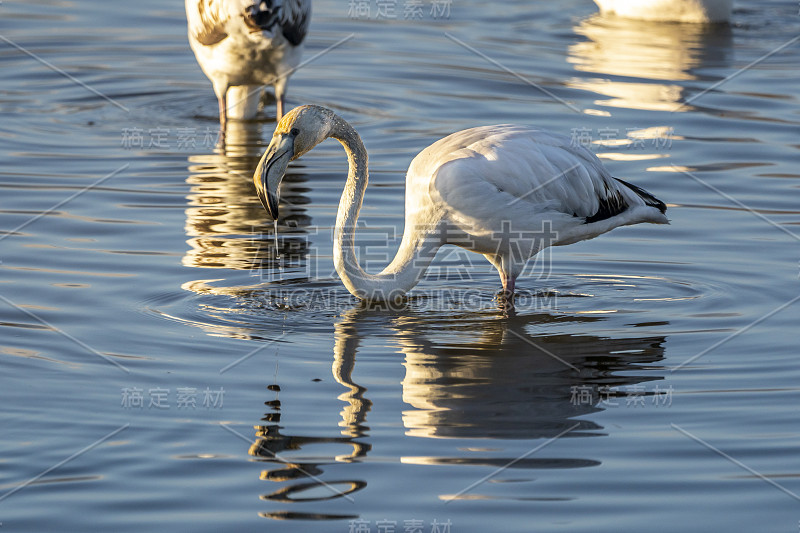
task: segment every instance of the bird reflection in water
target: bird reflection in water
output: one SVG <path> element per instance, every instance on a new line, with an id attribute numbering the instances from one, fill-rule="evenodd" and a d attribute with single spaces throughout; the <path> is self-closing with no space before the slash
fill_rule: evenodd
<path id="1" fill-rule="evenodd" d="M 580 22 L 573 30 L 585 39 L 570 45 L 567 59 L 582 76 L 566 82 L 571 87 L 590 91 L 608 98 L 594 101 L 596 105 L 619 108 L 661 111 L 688 111 L 694 109 L 689 103 L 691 93 L 701 91 L 720 79 L 700 73 L 699 69 L 710 68 L 718 69 L 730 66 L 732 59 L 732 32 L 728 25 L 681 24 L 650 22 L 594 15 Z M 695 92 L 688 83 L 693 81 L 700 82 Z"/>
<path id="2" fill-rule="evenodd" d="M 585 416 L 605 409 L 599 390 L 617 390 L 614 401 L 625 403 L 625 388 L 662 377 L 642 375 L 642 367 L 663 360 L 665 337 L 608 338 L 591 335 L 533 336 L 528 329 L 565 318 L 544 314 L 521 316 L 461 316 L 458 322 L 408 308 L 400 311 L 380 311 L 365 303 L 344 313 L 334 326 L 333 378 L 347 389 L 337 398 L 345 403 L 339 424 L 343 436 L 329 439 L 281 436 L 277 426 L 257 426 L 257 439 L 250 452 L 268 459 L 280 451 L 318 442 L 348 443 L 353 453 L 331 457 L 332 462 L 359 462 L 370 450 L 367 417 L 373 403 L 366 397 L 367 389 L 351 379 L 361 339 L 390 330 L 404 358 L 405 376 L 401 382 L 403 402 L 410 407 L 401 413 L 406 436 L 425 438 L 514 440 L 603 436 L 603 427 Z M 466 465 L 499 468 L 513 461 L 516 469 L 554 469 L 595 467 L 601 463 L 590 457 L 534 458 L 483 456 L 479 450 L 460 450 L 452 456 L 401 456 L 404 464 L 431 465 Z M 264 498 L 280 502 L 298 501 L 284 496 L 320 485 L 306 479 L 323 475 L 318 463 L 303 463 L 300 474 L 285 465 L 262 474 L 262 479 L 293 483 Z M 592 390 L 593 402 L 575 402 L 575 387 Z M 603 320 L 597 317 L 578 316 L 567 319 L 579 324 Z M 353 491 L 367 486 L 365 481 L 348 481 Z M 334 482 L 333 488 L 342 489 L 341 482 Z M 329 493 L 320 499 L 337 497 Z M 287 518 L 280 513 L 272 518 Z"/>
<path id="3" fill-rule="evenodd" d="M 351 437 L 362 436 L 362 428 L 355 423 L 345 432 L 353 435 L 342 437 L 306 437 L 285 435 L 281 433 L 280 418 L 281 403 L 277 396 L 280 387 L 276 383 L 267 388 L 276 391 L 276 399 L 265 402 L 272 409 L 261 419 L 265 424 L 254 426 L 256 439 L 249 449 L 249 454 L 271 467 L 263 470 L 260 476 L 261 480 L 285 484 L 271 493 L 260 495 L 262 500 L 278 503 L 318 502 L 340 498 L 349 498 L 349 494 L 353 493 L 366 487 L 367 483 L 361 480 L 322 480 L 324 462 L 354 462 L 367 455 L 371 448 L 370 444 L 358 441 Z M 297 452 L 305 446 L 321 444 L 346 445 L 351 449 L 350 453 L 336 455 L 327 460 L 312 459 L 308 460 L 301 459 L 285 460 L 278 455 L 284 452 Z M 357 518 L 357 515 L 326 514 L 316 512 L 280 511 L 259 513 L 264 517 L 275 519 L 334 519 Z"/>
<path id="4" fill-rule="evenodd" d="M 310 219 L 301 206 L 308 201 L 303 194 L 305 177 L 295 171 L 287 176 L 288 181 L 282 193 L 287 204 L 280 221 L 278 245 L 280 249 L 276 251 L 272 225 L 266 223 L 251 178 L 253 169 L 257 164 L 263 149 L 261 142 L 261 123 L 253 121 L 233 121 L 228 124 L 228 136 L 224 147 L 219 147 L 215 153 L 193 155 L 188 158 L 189 175 L 186 182 L 192 187 L 187 197 L 186 222 L 185 229 L 191 249 L 185 255 L 182 262 L 185 266 L 208 268 L 220 268 L 261 272 L 271 268 L 291 266 L 304 260 L 307 250 L 307 240 L 303 236 Z"/>
<path id="5" fill-rule="evenodd" d="M 625 375 L 621 372 L 660 361 L 664 355 L 664 337 L 611 338 L 589 335 L 532 336 L 528 331 L 554 321 L 584 323 L 603 319 L 589 316 L 558 317 L 544 313 L 521 316 L 497 314 L 492 320 L 483 313 L 476 313 L 474 317 L 460 316 L 458 321 L 409 310 L 388 312 L 386 320 L 404 357 L 405 376 L 402 382 L 402 398 L 411 408 L 402 413 L 406 435 L 429 438 L 472 438 L 527 439 L 551 438 L 576 424 L 574 418 L 603 410 L 599 391 L 617 389 L 661 378 L 661 376 Z M 364 388 L 337 376 L 349 375 L 355 365 L 356 351 L 361 337 L 359 325 L 365 315 L 373 316 L 376 312 L 363 306 L 346 312 L 335 326 L 334 377 L 352 392 L 339 397 L 352 403 L 344 412 L 350 422 L 362 424 L 370 403 L 363 398 Z M 570 436 L 598 436 L 599 425 L 583 418 Z M 593 391 L 594 402 L 574 402 L 575 387 Z M 349 370 L 345 373 L 338 371 L 344 367 Z"/>

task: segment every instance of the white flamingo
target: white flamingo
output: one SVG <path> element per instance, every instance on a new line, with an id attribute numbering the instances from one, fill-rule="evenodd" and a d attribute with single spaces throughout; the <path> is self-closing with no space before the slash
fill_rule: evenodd
<path id="1" fill-rule="evenodd" d="M 201 68 L 211 81 L 218 100 L 221 131 L 224 136 L 227 118 L 246 119 L 256 116 L 262 85 L 274 85 L 278 121 L 283 116 L 286 86 L 290 75 L 300 62 L 303 42 L 307 32 L 311 10 L 311 0 L 185 0 L 190 45 Z"/>
<path id="2" fill-rule="evenodd" d="M 621 17 L 651 21 L 697 23 L 713 23 L 728 22 L 730 19 L 733 0 L 594 0 L 602 13 L 616 15 Z"/>
<path id="3" fill-rule="evenodd" d="M 668 223 L 665 204 L 637 186 L 613 178 L 594 155 L 585 148 L 573 145 L 568 137 L 514 124 L 478 127 L 451 134 L 423 150 L 410 164 L 406 180 L 405 228 L 399 250 L 389 265 L 377 275 L 366 273 L 359 265 L 355 249 L 355 227 L 368 181 L 368 156 L 356 129 L 332 111 L 320 106 L 301 106 L 290 111 L 277 126 L 271 142 L 255 170 L 254 181 L 261 202 L 275 221 L 278 217 L 278 188 L 290 161 L 301 156 L 328 137 L 336 138 L 344 147 L 349 161 L 349 171 L 340 202 L 334 230 L 334 266 L 347 289 L 358 298 L 374 302 L 399 298 L 419 282 L 440 245 L 453 244 L 484 255 L 498 270 L 503 284 L 503 297 L 512 304 L 515 284 L 528 259 L 548 245 L 564 245 L 589 239 L 620 226 L 643 222 Z"/>

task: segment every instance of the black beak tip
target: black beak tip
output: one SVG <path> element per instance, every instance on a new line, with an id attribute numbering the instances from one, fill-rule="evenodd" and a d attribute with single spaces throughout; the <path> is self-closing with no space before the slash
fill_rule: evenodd
<path id="1" fill-rule="evenodd" d="M 279 211 L 278 206 L 278 201 L 276 196 L 271 192 L 262 190 L 261 188 L 257 188 L 258 196 L 264 208 L 270 215 L 274 220 L 278 220 Z"/>

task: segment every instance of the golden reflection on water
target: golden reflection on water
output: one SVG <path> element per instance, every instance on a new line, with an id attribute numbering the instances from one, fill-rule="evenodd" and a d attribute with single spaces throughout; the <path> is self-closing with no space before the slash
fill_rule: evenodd
<path id="1" fill-rule="evenodd" d="M 253 172 L 265 148 L 261 141 L 261 125 L 257 122 L 231 121 L 228 125 L 225 145 L 210 154 L 197 154 L 189 157 L 187 182 L 190 186 L 187 202 L 185 230 L 190 248 L 183 257 L 183 266 L 243 270 L 256 269 L 273 264 L 280 257 L 290 261 L 295 256 L 304 254 L 304 240 L 290 238 L 310 222 L 299 205 L 305 202 L 293 191 L 305 178 L 292 171 L 287 176 L 284 195 L 293 201 L 282 204 L 281 250 L 275 251 L 271 221 L 258 200 L 252 180 Z"/>
<path id="2" fill-rule="evenodd" d="M 335 343 L 333 356 L 332 375 L 337 382 L 349 389 L 336 398 L 346 404 L 341 413 L 342 420 L 339 424 L 343 429 L 341 434 L 352 437 L 360 437 L 365 435 L 368 428 L 365 424 L 367 414 L 371 408 L 372 402 L 364 397 L 365 388 L 355 383 L 352 378 L 352 373 L 355 367 L 355 359 L 360 340 L 356 326 L 352 320 L 345 319 L 334 324 L 334 335 Z M 345 317 L 352 314 L 352 310 L 345 313 Z"/>
<path id="3" fill-rule="evenodd" d="M 572 29 L 586 39 L 569 46 L 567 61 L 573 64 L 575 70 L 586 75 L 567 81 L 568 86 L 593 92 L 608 98 L 595 100 L 596 105 L 621 108 L 660 111 L 690 111 L 691 105 L 682 105 L 688 96 L 685 82 L 701 79 L 695 71 L 707 65 L 721 66 L 730 63 L 729 53 L 732 43 L 730 27 L 718 25 L 658 23 L 595 15 L 582 21 Z M 703 82 L 704 86 L 713 82 Z"/>
<path id="4" fill-rule="evenodd" d="M 405 376 L 402 381 L 402 400 L 409 407 L 401 413 L 406 436 L 423 438 L 490 439 L 548 439 L 567 434 L 571 437 L 602 436 L 602 426 L 581 417 L 605 409 L 602 401 L 614 402 L 610 396 L 601 401 L 602 391 L 618 391 L 623 398 L 615 401 L 625 403 L 623 388 L 660 378 L 626 374 L 631 370 L 660 361 L 664 356 L 665 337 L 606 338 L 590 335 L 562 335 L 536 336 L 529 332 L 556 318 L 547 314 L 516 316 L 437 318 L 426 313 L 405 312 L 386 317 L 397 345 L 404 358 Z M 350 379 L 362 335 L 359 331 L 362 320 L 375 314 L 361 306 L 345 312 L 335 326 L 334 377 L 349 390 L 338 398 L 348 403 L 342 414 L 340 425 L 352 429 L 348 434 L 356 436 L 363 430 L 371 403 L 363 397 L 368 391 Z M 401 463 L 424 465 L 474 465 L 500 468 L 513 461 L 515 469 L 583 468 L 600 464 L 591 458 L 500 457 L 481 448 L 462 449 L 457 456 L 402 456 Z M 576 390 L 584 390 L 592 401 L 576 402 Z M 572 322 L 594 322 L 600 318 L 574 316 Z"/>
<path id="5" fill-rule="evenodd" d="M 517 457 L 503 441 L 604 436 L 603 427 L 585 416 L 627 403 L 631 388 L 638 385 L 641 396 L 655 398 L 657 387 L 641 385 L 662 377 L 645 375 L 642 370 L 664 359 L 665 336 L 615 338 L 592 335 L 535 335 L 534 331 L 554 322 L 589 323 L 604 320 L 600 316 L 535 314 L 523 316 L 505 315 L 499 310 L 464 313 L 457 317 L 411 309 L 379 310 L 361 303 L 339 314 L 333 325 L 332 377 L 345 389 L 335 397 L 343 406 L 337 422 L 341 436 L 303 436 L 283 432 L 279 378 L 267 387 L 275 397 L 264 402 L 269 408 L 257 426 L 248 454 L 265 465 L 259 479 L 278 484 L 259 498 L 279 504 L 318 502 L 342 498 L 368 487 L 365 479 L 327 479 L 325 464 L 362 462 L 372 450 L 368 417 L 373 405 L 367 388 L 353 380 L 359 347 L 367 336 L 386 333 L 401 354 L 405 374 L 401 382 L 403 407 L 401 415 L 405 436 L 430 439 L 493 439 L 496 445 L 452 448 L 452 455 L 408 455 L 398 458 L 404 464 L 478 466 L 500 468 L 513 460 L 516 471 L 591 467 L 601 464 L 590 457 Z M 272 519 L 311 519 L 307 512 L 276 511 L 259 514 Z M 457 498 L 492 497 L 471 493 Z M 587 395 L 576 402 L 576 389 Z M 216 327 L 213 334 L 220 334 L 224 328 Z M 299 453 L 308 446 L 315 451 Z M 453 495 L 439 495 L 446 500 Z"/>
<path id="6" fill-rule="evenodd" d="M 553 437 L 574 425 L 576 417 L 602 410 L 600 402 L 575 402 L 575 387 L 591 391 L 592 397 L 600 397 L 599 389 L 624 386 L 651 380 L 646 377 L 622 377 L 614 374 L 626 367 L 660 360 L 663 356 L 663 337 L 617 339 L 574 335 L 535 336 L 527 332 L 547 317 L 531 315 L 500 320 L 473 322 L 459 331 L 449 331 L 436 342 L 414 328 L 398 331 L 398 342 L 405 357 L 406 374 L 402 382 L 404 402 L 412 408 L 402 412 L 406 435 L 429 438 L 497 438 L 528 439 Z M 587 420 L 581 420 L 574 434 L 588 435 L 602 428 Z M 591 318 L 575 316 L 572 321 L 591 321 Z M 614 355 L 625 351 L 625 356 Z"/>

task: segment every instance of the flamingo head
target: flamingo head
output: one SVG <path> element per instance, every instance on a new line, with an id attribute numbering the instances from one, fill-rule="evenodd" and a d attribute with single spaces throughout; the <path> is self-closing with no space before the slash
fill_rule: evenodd
<path id="1" fill-rule="evenodd" d="M 273 219 L 278 220 L 279 186 L 285 175 L 288 163 L 306 153 L 329 136 L 332 130 L 336 117 L 333 112 L 320 106 L 306 105 L 290 110 L 278 123 L 269 146 L 258 163 L 253 178 L 257 192 L 262 204 Z"/>

